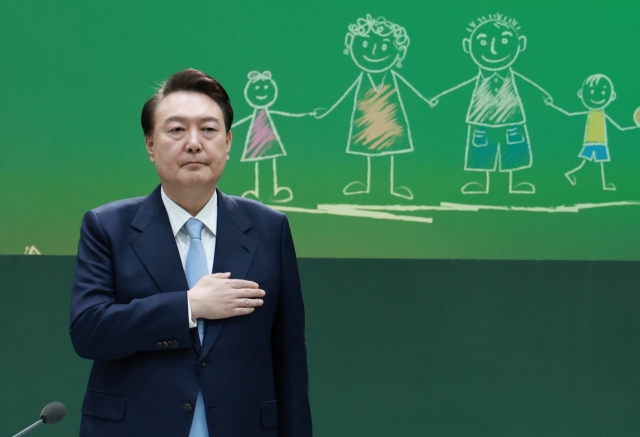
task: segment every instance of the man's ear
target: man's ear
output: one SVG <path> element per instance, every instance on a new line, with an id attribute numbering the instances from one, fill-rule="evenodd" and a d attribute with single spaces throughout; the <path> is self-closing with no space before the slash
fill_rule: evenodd
<path id="1" fill-rule="evenodd" d="M 232 132 L 230 129 L 226 137 L 226 159 L 228 160 L 230 159 L 230 155 L 229 155 L 232 143 Z"/>
<path id="2" fill-rule="evenodd" d="M 146 135 L 145 138 L 145 143 L 147 152 L 149 156 L 151 162 L 153 163 L 155 162 L 155 158 L 153 146 L 153 139 L 151 135 Z"/>
<path id="3" fill-rule="evenodd" d="M 345 39 L 345 45 L 344 54 L 346 55 L 350 54 L 351 50 L 351 46 L 353 38 L 353 34 L 351 34 L 350 32 L 346 34 Z"/>
<path id="4" fill-rule="evenodd" d="M 612 91 L 611 97 L 610 98 L 610 102 L 614 101 L 615 100 L 617 96 L 615 92 L 616 91 Z"/>
<path id="5" fill-rule="evenodd" d="M 520 36 L 518 39 L 519 49 L 521 52 L 525 50 L 527 45 L 527 41 L 525 36 Z"/>
<path id="6" fill-rule="evenodd" d="M 582 89 L 579 89 L 577 94 L 580 99 L 582 99 L 583 94 L 582 93 Z"/>
<path id="7" fill-rule="evenodd" d="M 463 49 L 465 53 L 470 53 L 470 47 L 471 43 L 469 38 L 464 38 L 462 42 L 463 44 Z"/>

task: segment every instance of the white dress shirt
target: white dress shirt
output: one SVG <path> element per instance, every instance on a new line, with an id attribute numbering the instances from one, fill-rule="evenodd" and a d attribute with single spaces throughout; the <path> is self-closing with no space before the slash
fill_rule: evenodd
<path id="1" fill-rule="evenodd" d="M 161 188 L 161 197 L 167 213 L 180 256 L 181 261 L 184 269 L 191 240 L 184 224 L 193 216 L 169 198 L 165 193 L 163 188 Z M 201 221 L 204 225 L 201 237 L 206 256 L 208 271 L 212 273 L 215 250 L 217 225 L 217 191 L 212 197 L 195 218 Z M 193 328 L 197 326 L 196 322 L 192 320 L 190 302 L 188 302 L 189 328 Z"/>

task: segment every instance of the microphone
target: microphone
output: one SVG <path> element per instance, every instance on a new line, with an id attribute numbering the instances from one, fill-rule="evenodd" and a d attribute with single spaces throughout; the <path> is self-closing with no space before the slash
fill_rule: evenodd
<path id="1" fill-rule="evenodd" d="M 40 414 L 40 420 L 39 420 L 22 431 L 12 437 L 19 437 L 25 435 L 25 434 L 38 426 L 43 423 L 48 424 L 55 424 L 61 421 L 65 417 L 66 413 L 66 408 L 62 403 L 58 402 L 52 402 L 45 406 Z"/>
<path id="2" fill-rule="evenodd" d="M 61 421 L 65 417 L 66 413 L 66 408 L 62 403 L 58 402 L 52 402 L 44 407 L 40 415 L 41 420 L 46 424 L 55 424 Z"/>

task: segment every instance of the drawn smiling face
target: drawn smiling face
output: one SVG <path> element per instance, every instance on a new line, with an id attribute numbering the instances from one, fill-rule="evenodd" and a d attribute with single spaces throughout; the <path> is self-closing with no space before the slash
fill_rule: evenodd
<path id="1" fill-rule="evenodd" d="M 270 78 L 268 79 L 260 79 L 253 81 L 249 81 L 246 86 L 244 91 L 246 99 L 250 106 L 257 108 L 265 108 L 271 106 L 276 101 L 277 95 L 277 84 Z"/>
<path id="2" fill-rule="evenodd" d="M 350 54 L 356 65 L 366 72 L 375 73 L 389 70 L 397 61 L 400 56 L 400 52 L 394 44 L 392 35 L 388 36 L 382 36 L 370 31 L 367 35 L 354 35 L 351 40 L 350 49 Z"/>
<path id="3" fill-rule="evenodd" d="M 465 51 L 468 51 L 475 63 L 485 70 L 496 71 L 508 68 L 514 63 L 520 53 L 526 46 L 526 40 L 524 36 L 519 36 L 514 28 L 505 22 L 497 20 L 489 20 L 481 24 L 475 28 L 469 39 L 464 40 Z"/>
<path id="4" fill-rule="evenodd" d="M 601 76 L 600 78 L 593 80 L 586 80 L 579 93 L 579 96 L 582 100 L 584 104 L 588 109 L 597 110 L 601 110 L 608 106 L 615 98 L 615 94 L 612 83 L 609 78 L 605 76 Z"/>

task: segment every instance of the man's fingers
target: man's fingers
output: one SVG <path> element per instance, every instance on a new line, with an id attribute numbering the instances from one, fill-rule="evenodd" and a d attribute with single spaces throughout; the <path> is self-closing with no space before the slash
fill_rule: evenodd
<path id="1" fill-rule="evenodd" d="M 228 279 L 230 276 L 230 272 L 226 272 L 222 273 L 215 273 L 210 276 L 221 279 Z"/>
<path id="2" fill-rule="evenodd" d="M 237 299 L 234 304 L 236 306 L 229 310 L 232 311 L 226 317 L 232 317 L 251 314 L 255 309 L 263 304 L 263 299 L 258 299 L 245 298 L 241 299 Z"/>
<path id="3" fill-rule="evenodd" d="M 250 314 L 256 309 L 252 307 L 238 307 L 233 310 L 233 315 L 231 316 L 237 316 Z"/>
<path id="4" fill-rule="evenodd" d="M 231 282 L 231 287 L 237 289 L 246 289 L 244 288 L 253 289 L 258 289 L 259 285 L 255 282 L 246 280 L 234 280 L 229 282 Z"/>
<path id="5" fill-rule="evenodd" d="M 262 305 L 264 300 L 260 299 L 254 299 L 246 298 L 244 299 L 239 299 L 238 301 L 239 307 L 257 307 Z"/>
<path id="6" fill-rule="evenodd" d="M 264 290 L 260 289 L 255 289 L 252 288 L 248 289 L 237 289 L 239 299 L 240 298 L 259 298 L 265 296 L 266 292 Z"/>

